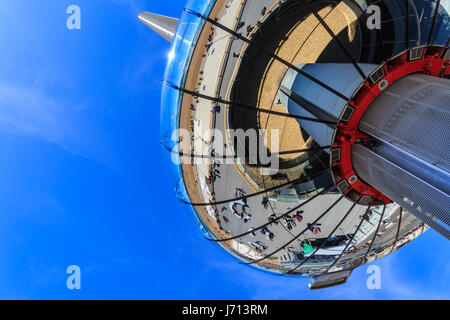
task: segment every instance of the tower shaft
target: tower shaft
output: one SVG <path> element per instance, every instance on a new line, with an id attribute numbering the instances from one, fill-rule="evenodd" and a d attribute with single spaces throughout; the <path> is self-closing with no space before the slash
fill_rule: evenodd
<path id="1" fill-rule="evenodd" d="M 359 124 L 359 129 L 379 142 L 379 146 L 371 148 L 355 145 L 352 150 L 352 161 L 354 169 L 359 178 L 377 189 L 409 211 L 446 237 L 450 238 L 449 226 L 450 220 L 450 140 L 450 80 L 421 74 L 412 74 L 401 79 L 385 90 L 369 107 Z"/>

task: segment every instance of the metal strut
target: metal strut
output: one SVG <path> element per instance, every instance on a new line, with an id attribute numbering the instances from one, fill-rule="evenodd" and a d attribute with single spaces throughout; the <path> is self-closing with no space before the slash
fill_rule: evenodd
<path id="1" fill-rule="evenodd" d="M 321 276 L 325 274 L 334 266 L 335 266 L 346 252 L 356 236 L 356 235 L 359 231 L 364 221 L 364 219 L 361 219 L 360 223 L 358 225 L 356 230 L 349 241 L 340 254 L 330 266 L 321 274 L 319 275 Z M 368 206 L 368 209 L 370 209 L 370 206 Z"/>
<path id="2" fill-rule="evenodd" d="M 268 114 L 275 115 L 307 121 L 329 124 L 333 125 L 337 125 L 338 123 L 331 121 L 324 120 L 300 116 L 287 113 L 274 111 L 260 108 L 236 102 L 227 101 L 220 98 L 216 98 L 205 95 L 200 93 L 176 86 L 164 80 L 163 82 L 169 86 L 184 93 L 188 94 L 192 96 L 201 98 L 217 103 L 228 105 L 234 105 L 250 110 Z"/>
<path id="3" fill-rule="evenodd" d="M 274 54 L 269 52 L 261 45 L 257 45 L 261 52 L 280 62 L 289 68 L 293 70 L 319 85 L 326 89 L 347 102 L 351 99 L 347 97 L 316 78 L 293 65 L 287 61 Z M 219 23 L 211 18 L 202 16 L 201 14 L 190 9 L 185 8 L 184 11 L 195 15 L 198 17 L 203 19 L 214 25 L 237 38 L 249 44 L 250 40 L 244 37 L 240 34 Z"/>
<path id="4" fill-rule="evenodd" d="M 285 248 L 296 240 L 306 232 L 310 229 L 309 228 L 305 228 L 301 233 L 296 236 L 291 240 L 276 250 L 262 258 L 245 264 L 254 264 L 262 261 L 274 255 Z M 336 206 L 338 202 L 344 198 L 344 196 L 342 196 L 339 198 L 324 212 L 313 222 L 311 223 L 313 224 L 317 223 L 319 221 L 327 214 Z"/>
<path id="5" fill-rule="evenodd" d="M 400 232 L 402 221 L 403 212 L 403 208 L 402 207 L 400 208 L 399 219 L 398 226 L 396 235 L 395 240 L 392 246 L 392 248 L 389 253 L 390 255 L 393 252 L 397 243 Z"/>
<path id="6" fill-rule="evenodd" d="M 218 160 L 225 159 L 223 160 L 232 159 L 237 159 L 241 158 L 237 155 L 220 155 L 216 156 L 195 154 L 185 153 L 181 151 L 176 151 L 165 146 L 163 142 L 162 145 L 165 149 L 173 154 L 176 154 L 181 157 L 186 157 L 200 159 L 214 159 Z M 285 151 L 274 153 L 269 153 L 272 155 L 286 155 L 299 153 L 313 151 L 317 151 L 329 149 L 333 146 L 325 146 L 323 147 L 317 147 L 306 149 L 301 149 L 295 150 Z"/>
<path id="7" fill-rule="evenodd" d="M 431 27 L 428 39 L 428 45 L 431 45 L 432 43 L 432 38 L 434 31 L 436 23 L 439 10 L 440 6 L 440 4 L 441 0 L 437 0 L 436 5 L 436 6 L 435 10 Z"/>
<path id="8" fill-rule="evenodd" d="M 376 230 L 373 238 L 367 251 L 362 259 L 360 264 L 352 269 L 355 269 L 364 264 L 366 260 L 367 256 L 370 252 L 373 246 L 377 236 L 379 230 L 385 213 L 386 207 L 386 205 L 384 205 L 382 213 Z"/>
<path id="9" fill-rule="evenodd" d="M 193 206 L 198 207 L 213 206 L 230 203 L 233 202 L 251 198 L 267 193 L 292 184 L 307 182 L 308 180 L 304 178 L 299 178 L 294 180 L 293 180 L 283 184 L 258 192 L 248 195 L 243 196 L 238 198 L 234 198 L 226 200 L 214 202 L 206 203 L 191 203 L 177 197 L 182 203 Z M 328 168 L 321 170 L 313 174 L 313 179 L 319 176 L 325 172 L 329 170 L 329 168 Z"/>
<path id="10" fill-rule="evenodd" d="M 294 268 L 282 274 L 284 275 L 289 274 L 301 267 L 304 264 L 311 258 L 315 255 L 316 252 L 324 247 L 326 243 L 326 241 L 324 241 L 322 245 L 315 249 L 312 254 L 308 257 L 301 263 Z M 351 212 L 356 205 L 356 203 L 353 203 L 352 205 L 345 215 L 338 224 L 331 232 L 327 238 L 327 240 L 331 237 L 345 220 Z"/>
<path id="11" fill-rule="evenodd" d="M 410 44 L 410 15 L 409 17 L 410 7 L 409 0 L 405 0 L 406 4 L 406 39 L 407 49 L 410 49 L 411 45 Z"/>
<path id="12" fill-rule="evenodd" d="M 352 55 L 348 51 L 343 44 L 339 39 L 334 33 L 328 25 L 313 7 L 310 1 L 311 0 L 305 0 L 306 3 L 309 10 L 326 30 L 333 39 L 335 41 L 336 41 L 339 46 L 344 53 L 349 59 L 358 73 L 359 73 L 363 80 L 365 81 L 367 77 L 365 74 L 356 62 Z"/>
<path id="13" fill-rule="evenodd" d="M 315 195 L 303 203 L 294 208 L 290 210 L 284 214 L 278 217 L 271 222 L 262 225 L 250 231 L 243 233 L 239 235 L 224 239 L 212 240 L 208 239 L 211 241 L 218 242 L 223 242 L 243 237 L 259 230 L 270 225 L 271 224 L 276 222 L 280 220 L 284 217 L 297 210 L 309 203 L 318 197 L 324 194 L 325 194 L 335 188 L 334 184 L 325 189 L 319 193 Z"/>

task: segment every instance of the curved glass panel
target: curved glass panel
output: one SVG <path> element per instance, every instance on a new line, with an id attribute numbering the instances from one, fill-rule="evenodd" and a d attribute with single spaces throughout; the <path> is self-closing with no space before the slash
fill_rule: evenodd
<path id="1" fill-rule="evenodd" d="M 382 211 L 382 207 L 377 208 L 373 206 L 367 216 L 362 216 L 362 221 L 355 229 L 352 241 L 334 266 L 328 272 L 333 272 L 342 270 L 351 269 L 357 267 L 362 263 L 361 260 L 366 254 L 371 242 L 373 240 L 375 231 L 381 218 Z"/>
<path id="2" fill-rule="evenodd" d="M 435 35 L 433 39 L 433 44 L 449 46 L 450 22 L 450 1 L 443 1 L 439 9 Z"/>
<path id="3" fill-rule="evenodd" d="M 440 44 L 444 44 L 448 41 L 449 23 L 449 15 L 448 15 L 450 8 L 448 8 L 448 1 L 441 1 L 438 10 L 435 21 L 435 18 L 437 0 L 429 1 L 417 0 L 413 0 L 415 6 L 414 11 L 415 9 L 419 17 L 421 33 L 420 38 L 420 45 L 428 44 L 429 38 L 431 33 L 431 43 Z"/>
<path id="4" fill-rule="evenodd" d="M 176 33 L 174 36 L 168 62 L 165 73 L 165 80 L 171 84 L 178 87 L 183 88 L 193 49 L 195 48 L 197 38 L 205 22 L 205 20 L 187 12 L 183 12 L 178 24 Z M 172 150 L 176 143 L 171 137 L 173 133 L 178 127 L 180 107 L 181 107 L 182 93 L 164 83 L 162 91 L 161 114 L 161 135 L 162 141 L 168 149 Z M 214 0 L 190 0 L 186 7 L 207 16 L 215 2 Z"/>
<path id="5" fill-rule="evenodd" d="M 184 12 L 178 22 L 176 33 L 173 39 L 170 54 L 169 52 L 168 63 L 165 72 L 165 80 L 172 85 L 183 88 L 192 53 L 195 46 L 197 38 L 204 24 L 204 20 L 190 13 Z M 189 202 L 189 197 L 183 179 L 179 155 L 175 152 L 179 151 L 179 145 L 177 133 L 179 128 L 179 120 L 182 97 L 182 93 L 167 84 L 163 84 L 161 103 L 161 117 L 160 122 L 161 142 L 168 150 L 173 151 L 172 158 L 176 174 L 179 180 L 176 186 L 175 191 L 177 197 L 184 201 Z M 189 0 L 187 7 L 204 15 L 208 15 L 216 0 Z"/>
<path id="6" fill-rule="evenodd" d="M 175 187 L 175 194 L 177 198 L 181 201 L 188 203 L 190 202 L 188 193 L 187 193 L 184 182 L 182 179 L 179 179 Z"/>
<path id="7" fill-rule="evenodd" d="M 304 7 L 292 2 L 279 6 L 268 0 L 224 1 L 189 1 L 187 7 L 195 12 L 213 17 L 216 21 L 205 25 L 205 20 L 185 11 L 179 22 L 169 58 L 162 94 L 161 129 L 161 142 L 170 151 L 178 179 L 175 191 L 177 198 L 190 205 L 203 235 L 240 262 L 271 273 L 285 274 L 291 271 L 297 276 L 318 276 L 340 270 L 355 268 L 370 260 L 399 247 L 396 243 L 397 234 L 409 240 L 409 232 L 420 229 L 415 220 L 409 221 L 410 214 L 398 223 L 397 205 L 388 205 L 380 227 L 376 235 L 384 207 L 368 209 L 367 200 L 356 205 L 346 197 L 334 204 L 341 197 L 329 175 L 330 155 L 326 150 L 313 151 L 322 136 L 326 134 L 321 145 L 329 145 L 335 129 L 316 123 L 299 122 L 285 115 L 312 111 L 311 102 L 337 119 L 346 105 L 345 96 L 351 96 L 362 80 L 355 70 L 361 69 L 367 76 L 377 67 L 383 55 L 388 59 L 408 48 L 427 43 L 431 35 L 431 42 L 441 44 L 448 40 L 448 13 L 442 6 L 436 11 L 436 2 L 427 3 L 417 0 L 393 1 L 354 0 L 331 1 L 313 1 L 325 21 L 353 49 L 351 56 L 358 57 L 347 73 L 341 65 L 348 60 L 342 55 L 336 59 L 337 45 L 331 36 L 323 40 L 316 21 Z M 298 68 L 309 74 L 296 91 L 309 105 L 301 101 L 291 107 L 278 88 L 281 84 L 288 89 L 286 71 Z M 367 20 L 362 10 L 378 2 L 382 7 L 381 31 L 364 30 Z M 181 113 L 181 105 L 192 98 L 182 93 L 185 88 L 212 98 L 194 97 L 190 110 Z M 276 156 L 277 168 L 263 161 L 266 152 Z M 239 106 L 253 106 L 269 111 L 264 114 Z M 279 135 L 269 135 L 258 130 L 278 130 Z M 343 23 L 338 17 L 344 14 L 352 19 Z M 186 135 L 178 129 L 190 126 Z M 251 41 L 233 35 L 230 29 Z M 228 102 L 224 103 L 212 99 L 219 97 Z M 320 53 L 315 47 L 322 40 Z M 191 60 L 200 73 L 191 68 Z M 437 21 L 432 29 L 430 21 Z"/>
<path id="8" fill-rule="evenodd" d="M 392 209 L 387 209 L 381 225 L 372 247 L 370 251 L 367 256 L 368 262 L 381 258 L 387 255 L 391 252 L 393 246 L 397 238 L 398 226 L 400 219 L 400 209 L 397 205 L 390 208 Z"/>

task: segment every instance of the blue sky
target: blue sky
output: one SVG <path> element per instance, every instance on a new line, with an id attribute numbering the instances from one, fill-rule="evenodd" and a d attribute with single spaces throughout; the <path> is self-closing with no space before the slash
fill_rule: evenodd
<path id="1" fill-rule="evenodd" d="M 0 150 L 0 298 L 19 299 L 326 299 L 418 298 L 433 299 L 449 298 L 450 268 L 448 261 L 450 250 L 447 240 L 431 231 L 387 258 L 376 262 L 382 272 L 382 290 L 369 290 L 366 286 L 366 267 L 356 270 L 346 285 L 325 291 L 311 292 L 307 288 L 308 280 L 277 277 L 240 265 L 215 246 L 206 241 L 199 231 L 191 214 L 173 195 L 175 179 L 170 173 L 170 156 L 161 147 L 159 141 L 160 88 L 169 44 L 137 21 L 137 14 L 142 10 L 179 17 L 186 0 L 159 1 L 153 0 L 14 0 L 0 3 Z M 72 4 L 80 5 L 82 12 L 82 30 L 66 29 L 66 8 Z M 65 269 L 70 265 L 80 265 L 82 290 L 67 290 Z"/>

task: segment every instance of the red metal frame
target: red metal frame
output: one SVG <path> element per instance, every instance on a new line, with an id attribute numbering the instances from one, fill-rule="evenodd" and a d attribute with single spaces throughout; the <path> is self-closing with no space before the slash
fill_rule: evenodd
<path id="1" fill-rule="evenodd" d="M 379 86 L 382 81 L 387 81 L 391 85 L 398 80 L 408 75 L 415 73 L 421 73 L 438 77 L 448 76 L 450 73 L 450 64 L 449 60 L 445 60 L 444 56 L 448 48 L 432 46 L 425 47 L 422 57 L 417 60 L 409 61 L 410 50 L 406 51 L 383 64 L 385 75 L 375 83 L 366 80 L 362 86 L 352 99 L 348 105 L 355 109 L 351 117 L 348 121 L 341 121 L 336 129 L 333 149 L 340 148 L 340 161 L 331 164 L 336 185 L 344 179 L 348 182 L 349 188 L 343 193 L 352 200 L 358 202 L 365 195 L 372 197 L 372 203 L 393 203 L 390 199 L 373 187 L 358 178 L 354 183 L 350 183 L 352 177 L 357 176 L 353 168 L 351 156 L 352 145 L 365 143 L 371 138 L 358 130 L 358 125 L 361 119 L 376 97 L 378 97 L 383 91 Z"/>

